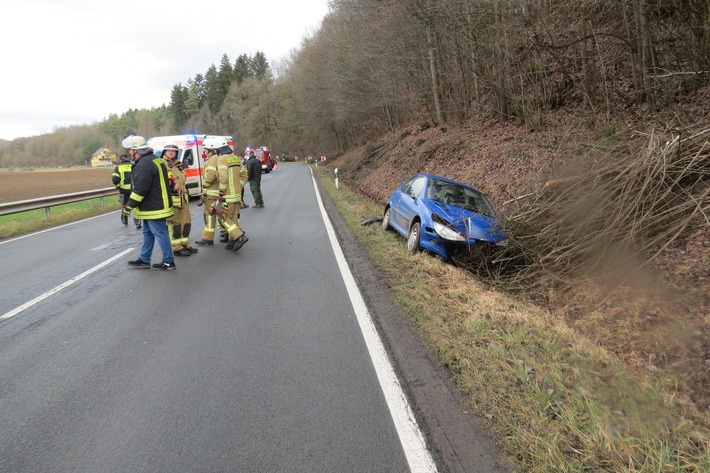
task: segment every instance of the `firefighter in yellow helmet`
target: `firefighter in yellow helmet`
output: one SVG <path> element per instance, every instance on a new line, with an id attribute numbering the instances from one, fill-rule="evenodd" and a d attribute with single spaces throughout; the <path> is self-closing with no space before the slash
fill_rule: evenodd
<path id="1" fill-rule="evenodd" d="M 178 159 L 179 148 L 173 144 L 168 144 L 164 146 L 162 153 L 162 158 L 168 171 L 169 178 L 174 185 L 172 197 L 174 216 L 167 221 L 173 252 L 175 256 L 189 256 L 198 251 L 197 249 L 190 246 L 189 237 L 191 229 L 191 218 L 189 206 L 189 194 L 186 185 L 187 176 L 183 170 L 182 164 Z"/>
<path id="2" fill-rule="evenodd" d="M 214 241 L 215 229 L 217 225 L 217 211 L 221 211 L 221 209 L 216 209 L 214 204 L 218 203 L 220 196 L 220 185 L 218 173 L 218 163 L 217 144 L 214 137 L 207 137 L 203 142 L 204 151 L 203 158 L 206 160 L 204 169 L 203 182 L 203 195 L 198 205 L 204 206 L 204 226 L 201 239 L 195 242 L 198 245 L 213 245 Z"/>

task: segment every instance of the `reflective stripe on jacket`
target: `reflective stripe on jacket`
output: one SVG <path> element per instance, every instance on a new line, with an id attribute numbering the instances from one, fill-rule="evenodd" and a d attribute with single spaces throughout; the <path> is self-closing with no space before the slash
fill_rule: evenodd
<path id="1" fill-rule="evenodd" d="M 223 158 L 226 165 L 226 172 L 223 177 L 220 173 L 220 178 L 223 179 L 226 190 L 224 194 L 224 198 L 227 203 L 234 203 L 241 202 L 241 194 L 243 185 L 243 181 L 241 179 L 241 171 L 242 163 L 240 158 L 232 154 L 219 156 Z"/>
<path id="2" fill-rule="evenodd" d="M 219 186 L 220 186 L 218 174 L 218 156 L 214 153 L 207 161 L 205 165 L 203 184 L 204 194 L 208 197 L 215 199 L 219 198 Z"/>

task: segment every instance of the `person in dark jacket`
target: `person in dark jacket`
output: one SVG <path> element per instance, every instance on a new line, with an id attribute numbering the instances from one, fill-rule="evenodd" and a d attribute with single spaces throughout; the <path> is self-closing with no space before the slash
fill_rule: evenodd
<path id="1" fill-rule="evenodd" d="M 132 209 L 138 219 L 143 219 L 143 242 L 139 259 L 127 262 L 130 266 L 140 268 L 150 267 L 150 261 L 155 241 L 157 240 L 162 254 L 162 262 L 153 264 L 152 268 L 158 270 L 176 270 L 167 223 L 167 219 L 173 216 L 172 199 L 172 185 L 166 167 L 161 158 L 156 156 L 143 137 L 131 135 L 123 140 L 122 146 L 128 150 L 134 160 L 132 191 L 128 202 L 123 211 L 126 216 Z"/>
<path id="2" fill-rule="evenodd" d="M 261 165 L 261 161 L 257 159 L 254 151 L 249 151 L 249 158 L 247 162 L 248 179 L 250 187 L 255 203 L 254 208 L 263 208 L 264 206 L 263 198 L 260 186 L 262 169 Z"/>

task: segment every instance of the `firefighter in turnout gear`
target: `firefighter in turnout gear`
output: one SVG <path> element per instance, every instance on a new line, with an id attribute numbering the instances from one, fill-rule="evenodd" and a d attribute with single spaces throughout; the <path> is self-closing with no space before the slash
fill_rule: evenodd
<path id="1" fill-rule="evenodd" d="M 119 192 L 119 200 L 124 209 L 130 197 L 132 185 L 132 175 L 133 165 L 130 160 L 130 157 L 126 154 L 122 154 L 120 157 L 120 162 L 114 169 L 112 176 L 112 182 Z M 141 222 L 133 214 L 133 222 L 137 229 L 141 229 Z M 124 225 L 128 225 L 128 216 L 121 212 L 121 220 Z"/>
<path id="2" fill-rule="evenodd" d="M 239 212 L 241 208 L 242 195 L 242 189 L 247 177 L 246 168 L 239 157 L 235 155 L 224 139 L 222 143 L 217 143 L 223 145 L 216 151 L 219 155 L 218 164 L 218 171 L 220 183 L 220 194 L 222 195 L 224 211 L 220 219 L 222 226 L 228 236 L 228 243 L 224 248 L 234 251 L 238 251 L 248 239 L 240 227 L 240 217 Z"/>
<path id="3" fill-rule="evenodd" d="M 172 184 L 169 179 L 167 169 L 161 158 L 157 157 L 146 143 L 145 137 L 131 135 L 122 140 L 122 146 L 128 150 L 135 162 L 132 175 L 133 183 L 131 194 L 126 206 L 122 211 L 126 215 L 135 208 L 136 217 L 143 220 L 143 241 L 139 258 L 135 260 L 127 261 L 129 266 L 137 268 L 146 268 L 151 267 L 150 261 L 155 242 L 159 244 L 162 255 L 162 262 L 151 265 L 154 270 L 175 270 L 176 266 L 168 232 L 167 220 L 173 216 L 172 199 Z"/>
<path id="4" fill-rule="evenodd" d="M 194 242 L 201 246 L 214 244 L 215 229 L 217 225 L 217 212 L 222 210 L 221 208 L 217 209 L 215 207 L 219 200 L 220 196 L 219 188 L 220 186 L 218 172 L 218 155 L 216 151 L 216 143 L 214 138 L 209 137 L 204 139 L 203 146 L 205 151 L 204 158 L 206 161 L 204 169 L 203 186 L 203 194 L 197 206 L 204 206 L 204 226 L 201 240 Z"/>
<path id="5" fill-rule="evenodd" d="M 163 147 L 162 155 L 163 161 L 168 171 L 169 178 L 173 184 L 172 204 L 174 213 L 173 217 L 167 220 L 168 228 L 174 255 L 179 256 L 189 256 L 198 251 L 197 249 L 190 246 L 189 235 L 191 228 L 191 218 L 189 206 L 189 195 L 186 185 L 186 181 L 187 177 L 182 168 L 182 164 L 178 159 L 179 148 L 173 144 L 168 144 Z"/>

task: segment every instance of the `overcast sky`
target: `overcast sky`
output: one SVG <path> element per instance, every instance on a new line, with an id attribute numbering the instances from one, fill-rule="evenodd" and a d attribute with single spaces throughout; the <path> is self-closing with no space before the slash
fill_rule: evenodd
<path id="1" fill-rule="evenodd" d="M 301 45 L 302 40 L 317 30 L 328 11 L 328 0 L 132 0 L 4 0 L 1 7 L 0 46 L 3 65 L 0 75 L 0 139 L 10 139 L 50 132 L 58 127 L 99 122 L 112 113 L 120 114 L 132 108 L 150 108 L 169 103 L 172 86 L 206 71 L 212 63 L 219 66 L 222 55 L 226 53 L 232 64 L 241 53 L 252 57 L 257 51 L 263 52 L 271 66 L 275 66 Z"/>

